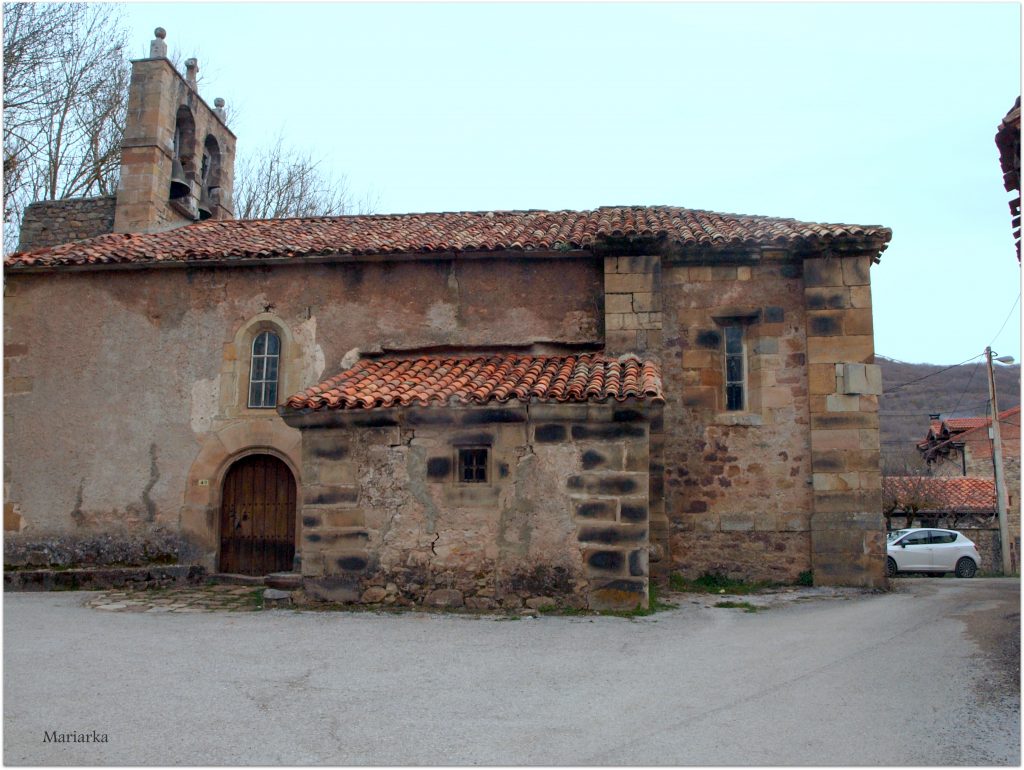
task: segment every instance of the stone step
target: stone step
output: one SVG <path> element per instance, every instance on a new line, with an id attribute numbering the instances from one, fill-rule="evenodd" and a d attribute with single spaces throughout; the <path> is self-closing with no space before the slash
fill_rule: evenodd
<path id="1" fill-rule="evenodd" d="M 153 565 L 137 567 L 104 567 L 57 569 L 4 570 L 4 591 L 92 590 L 129 587 L 142 588 L 164 587 L 172 585 L 199 584 L 204 578 L 204 571 L 202 567 L 191 565 Z"/>
<path id="2" fill-rule="evenodd" d="M 279 572 L 267 575 L 264 579 L 264 584 L 270 588 L 286 591 L 298 590 L 302 586 L 302 574 L 295 572 Z"/>
<path id="3" fill-rule="evenodd" d="M 223 573 L 213 573 L 208 578 L 211 582 L 222 584 L 247 585 L 259 586 L 264 585 L 265 577 L 239 574 Z"/>

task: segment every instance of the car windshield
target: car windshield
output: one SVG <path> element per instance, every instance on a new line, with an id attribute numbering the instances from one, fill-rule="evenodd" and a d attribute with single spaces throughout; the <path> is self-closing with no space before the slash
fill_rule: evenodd
<path id="1" fill-rule="evenodd" d="M 891 542 L 895 540 L 908 532 L 910 530 L 902 529 L 889 532 L 887 535 L 887 541 Z"/>

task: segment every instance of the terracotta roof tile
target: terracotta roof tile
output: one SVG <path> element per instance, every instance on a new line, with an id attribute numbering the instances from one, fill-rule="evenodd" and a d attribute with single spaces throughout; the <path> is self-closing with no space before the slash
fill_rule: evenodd
<path id="1" fill-rule="evenodd" d="M 965 418 L 950 418 L 945 420 L 944 424 L 950 432 L 960 432 L 987 425 L 989 421 L 987 417 L 967 417 Z"/>
<path id="2" fill-rule="evenodd" d="M 587 249 L 608 238 L 659 239 L 686 246 L 719 247 L 820 245 L 847 243 L 883 250 L 892 235 L 888 227 L 811 223 L 774 217 L 738 215 L 663 206 L 646 207 L 607 207 L 584 211 L 506 211 L 353 216 L 264 220 L 210 220 L 158 233 L 140 234 L 109 234 L 74 243 L 11 254 L 5 261 L 6 267 L 53 267 L 71 265 L 149 264 L 346 255 L 427 254 L 433 253 Z"/>
<path id="3" fill-rule="evenodd" d="M 996 507 L 994 480 L 970 477 L 911 477 L 891 476 L 883 478 L 883 501 L 912 502 L 924 511 L 994 512 Z"/>
<path id="4" fill-rule="evenodd" d="M 1004 457 L 1019 457 L 1020 451 L 1020 421 L 1021 407 L 1017 406 L 999 413 L 1000 432 Z M 981 418 L 983 424 L 952 436 L 952 441 L 970 446 L 971 456 L 976 460 L 992 457 L 992 446 L 988 430 L 990 423 L 989 418 Z"/>
<path id="5" fill-rule="evenodd" d="M 976 457 L 991 455 L 989 443 L 988 430 L 991 420 L 986 416 L 979 417 L 951 418 L 939 423 L 932 421 L 929 432 L 925 439 L 916 445 L 921 449 L 935 449 L 950 443 L 970 443 L 974 445 L 972 451 Z M 1011 451 L 1019 443 L 1021 405 L 1000 412 L 999 416 L 1000 428 L 1004 446 Z"/>
<path id="6" fill-rule="evenodd" d="M 564 402 L 604 401 L 610 398 L 620 401 L 630 398 L 663 401 L 660 371 L 655 363 L 632 356 L 609 358 L 596 353 L 564 356 L 493 355 L 470 358 L 423 357 L 414 359 L 363 359 L 347 370 L 289 398 L 285 405 L 292 409 L 367 409 L 397 406 L 418 406 L 538 400 Z"/>

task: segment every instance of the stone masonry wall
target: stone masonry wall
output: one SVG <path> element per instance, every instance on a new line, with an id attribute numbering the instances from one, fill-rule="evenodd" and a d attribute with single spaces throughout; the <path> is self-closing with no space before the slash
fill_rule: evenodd
<path id="1" fill-rule="evenodd" d="M 885 587 L 885 525 L 881 510 L 881 482 L 878 422 L 878 399 L 882 386 L 879 366 L 872 364 L 874 353 L 870 285 L 870 256 L 851 255 L 804 260 L 808 374 L 810 382 L 811 441 L 814 496 L 811 545 L 815 583 Z"/>
<path id="2" fill-rule="evenodd" d="M 38 201 L 27 206 L 24 212 L 19 238 L 18 251 L 24 251 L 56 245 L 97 236 L 113 232 L 113 228 L 116 199 L 115 195 L 90 198 L 78 198 L 50 201 Z"/>
<path id="3" fill-rule="evenodd" d="M 313 264 L 246 267 L 23 273 L 8 271 L 4 303 L 4 524 L 6 535 L 20 533 L 27 549 L 56 535 L 88 539 L 104 531 L 146 538 L 160 526 L 193 538 L 207 569 L 216 570 L 220 478 L 238 454 L 254 447 L 273 448 L 286 459 L 294 441 L 297 473 L 299 432 L 286 426 L 273 410 L 245 409 L 247 338 L 238 336 L 258 319 L 272 319 L 283 332 L 282 382 L 297 391 L 337 372 L 347 352 L 501 345 L 526 349 L 536 345 L 592 349 L 599 343 L 601 266 L 590 259 L 557 258 L 503 259 L 500 272 L 490 260 L 422 260 L 402 262 Z"/>
<path id="4" fill-rule="evenodd" d="M 301 559 L 306 595 L 315 600 L 379 602 L 493 609 L 555 605 L 601 609 L 629 609 L 647 604 L 648 508 L 648 458 L 646 416 L 640 410 L 609 406 L 521 404 L 496 408 L 381 409 L 366 415 L 286 416 L 290 423 L 303 425 L 303 493 Z M 458 446 L 487 446 L 491 452 L 488 484 L 463 484 L 456 481 Z"/>
<path id="5" fill-rule="evenodd" d="M 801 268 L 781 253 L 766 252 L 744 263 L 711 266 L 689 263 L 684 259 L 663 261 L 661 279 L 664 295 L 662 369 L 667 401 L 664 414 L 666 503 L 671 529 L 672 569 L 691 579 L 709 571 L 743 579 L 793 582 L 810 567 L 811 478 L 805 340 Z M 725 411 L 723 324 L 741 322 L 746 350 L 747 409 L 740 412 Z"/>
<path id="6" fill-rule="evenodd" d="M 628 353 L 640 355 L 652 353 L 656 356 L 660 353 L 662 345 L 662 316 L 661 261 L 658 255 L 642 256 L 613 256 L 604 258 L 605 349 L 607 353 L 614 355 Z"/>
<path id="7" fill-rule="evenodd" d="M 219 196 L 212 203 L 212 219 L 232 219 L 233 171 L 236 139 L 224 123 L 222 112 L 212 109 L 165 57 L 133 60 L 117 197 L 118 203 L 114 226 L 115 232 L 154 232 L 188 224 L 200 218 L 196 206 L 202 194 L 200 175 L 204 144 L 208 136 L 215 140 L 220 154 L 219 171 Z M 186 198 L 170 202 L 169 194 L 175 145 L 176 114 L 181 105 L 189 109 L 195 129 L 189 133 L 190 146 L 181 148 L 181 158 L 191 192 Z"/>

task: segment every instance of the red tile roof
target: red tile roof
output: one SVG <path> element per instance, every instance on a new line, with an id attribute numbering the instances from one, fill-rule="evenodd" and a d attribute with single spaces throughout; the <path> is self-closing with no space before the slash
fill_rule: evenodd
<path id="1" fill-rule="evenodd" d="M 944 424 L 950 432 L 960 432 L 987 425 L 990 420 L 986 417 L 967 417 L 965 418 L 950 418 L 945 420 Z"/>
<path id="2" fill-rule="evenodd" d="M 1000 434 L 1003 452 L 1005 457 L 1019 457 L 1020 451 L 1020 422 L 1021 408 L 1019 405 L 999 413 Z M 983 418 L 982 424 L 966 431 L 957 434 L 950 438 L 957 443 L 963 443 L 971 447 L 971 456 L 975 459 L 984 459 L 992 456 L 992 446 L 988 430 L 990 423 L 989 418 Z"/>
<path id="3" fill-rule="evenodd" d="M 967 477 L 912 477 L 891 476 L 884 477 L 882 487 L 883 503 L 888 505 L 895 501 L 904 505 L 911 504 L 923 511 L 995 512 L 996 502 L 994 481 L 990 479 Z"/>
<path id="4" fill-rule="evenodd" d="M 1020 96 L 1018 96 L 1013 106 L 1000 122 L 995 139 L 1000 155 L 1001 170 L 1004 174 L 1004 187 L 1007 192 L 1018 190 L 1020 183 L 1019 173 L 1020 163 L 1019 153 L 1021 113 Z"/>
<path id="5" fill-rule="evenodd" d="M 986 416 L 979 417 L 951 418 L 938 423 L 933 420 L 928 434 L 924 440 L 917 443 L 918 449 L 936 449 L 952 443 L 959 444 L 969 442 L 978 445 L 973 449 L 976 457 L 979 450 L 989 455 L 990 449 L 983 448 L 989 441 L 988 430 L 991 420 Z M 1005 447 L 1010 446 L 1015 442 L 1019 443 L 1021 405 L 1002 411 L 999 415 L 1001 437 Z"/>
<path id="6" fill-rule="evenodd" d="M 852 244 L 882 251 L 891 237 L 890 229 L 878 226 L 809 223 L 780 218 L 726 214 L 664 206 L 638 207 L 607 207 L 584 211 L 509 211 L 353 216 L 264 220 L 210 220 L 159 233 L 139 234 L 109 234 L 78 242 L 12 254 L 5 261 L 6 267 L 54 267 L 63 265 L 188 263 L 248 259 L 289 258 L 335 255 L 369 255 L 587 249 L 606 239 L 660 239 L 680 245 L 710 247 L 780 246 Z"/>
<path id="7" fill-rule="evenodd" d="M 1005 191 L 1018 193 L 1009 201 L 1012 231 L 1015 239 L 1018 261 L 1021 261 L 1021 232 L 1020 207 L 1021 203 L 1020 186 L 1020 124 L 1021 120 L 1020 105 L 1020 96 L 1018 96 L 1014 105 L 1000 123 L 995 139 L 1000 155 L 1000 164 L 1003 175 Z"/>
<path id="8" fill-rule="evenodd" d="M 561 356 L 494 355 L 471 358 L 363 359 L 346 371 L 289 398 L 285 405 L 292 409 L 368 409 L 384 407 L 442 405 L 451 403 L 470 404 L 532 400 L 566 402 L 604 401 L 609 398 L 621 401 L 630 398 L 663 401 L 660 371 L 655 363 L 632 356 L 609 358 L 599 354 Z"/>

